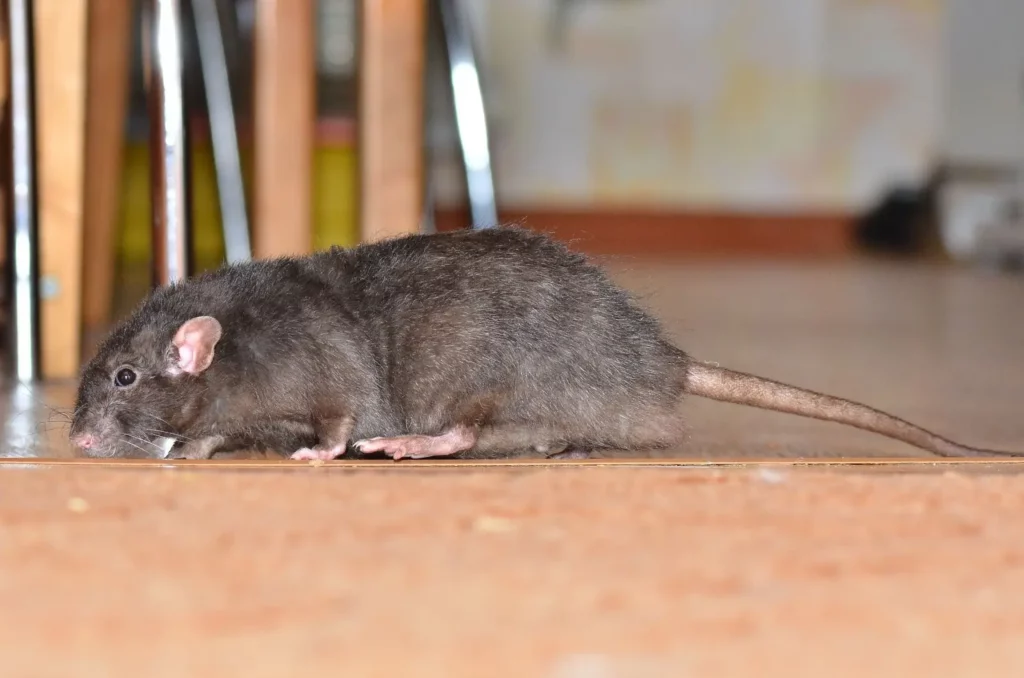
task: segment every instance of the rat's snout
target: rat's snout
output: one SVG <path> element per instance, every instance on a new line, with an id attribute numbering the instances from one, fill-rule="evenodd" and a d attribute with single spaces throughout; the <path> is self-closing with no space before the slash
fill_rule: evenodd
<path id="1" fill-rule="evenodd" d="M 71 443 L 77 447 L 85 450 L 94 449 L 97 445 L 97 439 L 92 433 L 84 432 L 71 436 Z"/>
<path id="2" fill-rule="evenodd" d="M 81 450 L 95 452 L 106 445 L 111 436 L 112 430 L 111 422 L 105 416 L 105 407 L 84 403 L 81 394 L 73 412 L 70 428 L 68 432 L 68 439 L 72 446 Z"/>
<path id="3" fill-rule="evenodd" d="M 105 457 L 111 455 L 110 438 L 103 431 L 91 427 L 73 431 L 69 437 L 70 443 L 83 455 L 89 457 Z"/>
<path id="4" fill-rule="evenodd" d="M 97 426 L 97 422 L 93 421 L 84 411 L 78 411 L 69 431 L 69 442 L 76 448 L 90 456 L 100 453 L 106 442 L 108 436 L 104 426 Z"/>

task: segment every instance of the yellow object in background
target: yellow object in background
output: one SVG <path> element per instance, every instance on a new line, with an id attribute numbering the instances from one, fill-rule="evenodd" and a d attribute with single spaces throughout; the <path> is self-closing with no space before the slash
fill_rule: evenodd
<path id="1" fill-rule="evenodd" d="M 332 245 L 353 246 L 359 243 L 357 216 L 357 166 L 355 149 L 349 145 L 319 145 L 314 153 L 314 248 L 324 249 Z M 128 143 L 126 149 L 117 246 L 117 264 L 120 271 L 148 269 L 151 253 L 150 210 L 149 151 L 147 143 Z M 209 143 L 194 143 L 192 153 L 193 244 L 197 272 L 217 267 L 224 261 L 225 252 L 221 226 L 219 201 L 212 147 Z M 247 196 L 252 194 L 252 150 L 243 147 L 241 157 Z M 122 275 L 120 279 L 135 279 L 141 276 Z"/>
<path id="2" fill-rule="evenodd" d="M 333 245 L 352 247 L 360 242 L 358 219 L 358 174 L 357 155 L 353 146 L 331 145 L 321 145 L 315 151 L 314 184 L 314 248 L 325 249 Z"/>

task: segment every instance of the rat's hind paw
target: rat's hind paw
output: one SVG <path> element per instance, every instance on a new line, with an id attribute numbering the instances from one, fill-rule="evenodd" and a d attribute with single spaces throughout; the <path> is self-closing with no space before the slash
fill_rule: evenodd
<path id="1" fill-rule="evenodd" d="M 476 443 L 476 433 L 468 428 L 456 427 L 439 436 L 412 435 L 389 437 L 378 437 L 357 441 L 354 445 L 355 449 L 362 453 L 383 453 L 395 460 L 404 458 L 417 459 L 450 456 L 469 449 Z"/>
<path id="2" fill-rule="evenodd" d="M 290 458 L 293 460 L 315 460 L 330 461 L 345 454 L 345 445 L 335 447 L 327 448 L 314 447 L 316 448 L 303 448 L 293 453 Z"/>
<path id="3" fill-rule="evenodd" d="M 449 456 L 460 451 L 453 446 L 438 442 L 436 438 L 428 436 L 400 436 L 391 438 L 373 438 L 356 442 L 355 446 L 356 450 L 362 453 L 383 453 L 396 461 L 402 458 L 419 459 L 442 456 Z"/>

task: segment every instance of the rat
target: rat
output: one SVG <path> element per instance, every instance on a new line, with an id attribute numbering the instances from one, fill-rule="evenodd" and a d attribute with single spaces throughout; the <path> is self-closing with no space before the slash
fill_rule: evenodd
<path id="1" fill-rule="evenodd" d="M 331 460 L 347 453 L 418 459 L 439 457 L 496 458 L 535 454 L 556 458 L 583 458 L 599 450 L 655 450 L 668 448 L 683 439 L 682 401 L 690 395 L 841 423 L 894 438 L 944 457 L 1017 456 L 1024 454 L 969 448 L 869 406 L 696 360 L 668 340 L 658 321 L 584 255 L 541 233 L 507 225 L 491 229 L 413 235 L 346 248 L 335 247 L 306 256 L 257 260 L 229 265 L 156 289 L 108 335 L 82 371 L 69 437 L 86 456 L 207 458 L 226 449 L 265 449 L 299 460 Z M 157 441 L 176 441 L 170 452 Z"/>

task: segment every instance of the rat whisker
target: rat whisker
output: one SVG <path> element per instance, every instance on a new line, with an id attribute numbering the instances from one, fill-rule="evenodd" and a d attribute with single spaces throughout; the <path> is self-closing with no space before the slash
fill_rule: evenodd
<path id="1" fill-rule="evenodd" d="M 69 413 L 58 408 L 50 405 L 35 395 L 33 388 L 26 384 L 19 384 L 18 387 L 24 389 L 28 396 L 38 405 L 50 411 L 51 415 L 56 414 L 70 422 L 72 417 Z"/>
<path id="2" fill-rule="evenodd" d="M 36 424 L 35 428 L 37 432 L 48 432 L 58 430 L 66 430 L 69 428 L 69 424 L 62 422 L 40 422 Z"/>
<path id="3" fill-rule="evenodd" d="M 133 405 L 127 399 L 116 399 L 110 405 L 120 410 L 147 417 L 155 418 L 162 422 L 163 420 L 148 412 Z"/>
<path id="4" fill-rule="evenodd" d="M 124 435 L 137 441 L 143 444 L 143 445 L 151 447 L 157 450 L 161 450 L 160 446 L 154 442 L 133 434 L 125 433 Z"/>
<path id="5" fill-rule="evenodd" d="M 172 424 L 166 420 L 154 414 L 136 409 L 135 411 L 139 414 L 155 419 L 160 422 L 168 426 L 173 428 Z"/>
<path id="6" fill-rule="evenodd" d="M 64 425 L 70 425 L 73 421 L 69 418 L 55 418 L 52 414 L 46 418 L 46 423 L 56 423 Z"/>
<path id="7" fill-rule="evenodd" d="M 128 412 L 153 418 L 165 424 L 170 428 L 174 428 L 174 426 L 165 420 L 157 416 L 130 405 L 122 401 L 118 401 L 114 405 Z M 143 427 L 142 430 L 148 433 L 154 433 L 161 436 L 184 440 L 193 440 L 189 437 L 172 431 L 157 428 Z"/>
<path id="8" fill-rule="evenodd" d="M 183 434 L 152 428 L 144 428 L 143 430 L 148 433 L 152 433 L 158 435 L 188 442 L 193 441 L 194 438 Z"/>
<path id="9" fill-rule="evenodd" d="M 130 441 L 131 440 L 124 439 L 123 442 L 141 451 L 144 455 L 149 456 L 149 454 L 146 449 L 139 445 Z"/>

